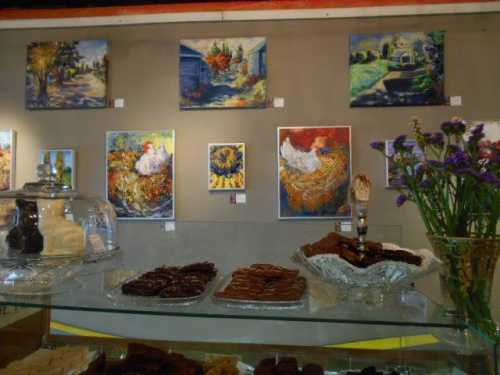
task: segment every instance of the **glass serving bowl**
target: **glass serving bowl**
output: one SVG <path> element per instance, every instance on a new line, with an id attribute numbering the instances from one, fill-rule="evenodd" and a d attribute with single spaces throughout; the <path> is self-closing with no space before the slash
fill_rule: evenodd
<path id="1" fill-rule="evenodd" d="M 71 257 L 44 257 L 39 259 L 31 258 L 26 258 L 0 259 L 0 293 L 4 294 L 23 295 L 43 295 L 57 293 L 59 287 L 64 283 L 78 275 L 83 263 L 83 259 Z"/>
<path id="2" fill-rule="evenodd" d="M 57 257 L 71 257 L 82 258 L 86 261 L 93 261 L 113 255 L 118 249 L 116 230 L 117 217 L 113 206 L 107 201 L 103 199 L 86 197 L 55 181 L 50 171 L 42 164 L 39 168 L 39 182 L 25 184 L 22 190 L 0 192 L 0 259 L 24 258 L 35 259 L 54 257 L 52 263 L 56 262 Z"/>
<path id="3" fill-rule="evenodd" d="M 323 254 L 307 257 L 302 249 L 298 249 L 291 259 L 303 266 L 313 274 L 323 280 L 336 286 L 344 299 L 352 300 L 354 299 L 372 303 L 382 302 L 384 294 L 398 291 L 420 278 L 439 269 L 441 262 L 430 250 L 425 249 L 415 250 L 405 249 L 390 243 L 383 243 L 383 249 L 388 250 L 403 250 L 418 256 L 422 257 L 422 264 L 418 266 L 399 261 L 388 260 L 379 262 L 365 268 L 360 268 L 352 264 L 335 254 Z"/>

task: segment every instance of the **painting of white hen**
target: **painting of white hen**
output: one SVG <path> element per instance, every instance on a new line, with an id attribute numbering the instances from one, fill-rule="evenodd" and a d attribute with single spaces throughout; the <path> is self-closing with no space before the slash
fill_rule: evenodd
<path id="1" fill-rule="evenodd" d="M 175 130 L 163 130 L 158 132 L 148 131 L 116 131 L 108 132 L 106 136 L 107 174 L 106 183 L 107 199 L 113 204 L 120 219 L 147 219 L 151 220 L 174 219 L 174 187 L 175 175 L 174 170 L 175 142 Z"/>
<path id="2" fill-rule="evenodd" d="M 351 218 L 351 211 L 348 199 L 348 195 L 351 173 L 351 132 L 349 126 L 323 126 L 321 127 L 280 127 L 277 134 L 278 148 L 278 182 L 279 190 L 279 219 L 318 219 Z"/>

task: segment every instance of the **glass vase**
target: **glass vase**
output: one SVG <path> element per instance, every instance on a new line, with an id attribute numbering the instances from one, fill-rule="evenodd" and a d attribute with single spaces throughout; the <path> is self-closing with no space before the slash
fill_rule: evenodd
<path id="1" fill-rule="evenodd" d="M 488 239 L 436 236 L 427 234 L 435 253 L 443 263 L 440 273 L 441 289 L 447 307 L 455 314 L 494 339 L 498 341 L 498 329 L 491 312 L 491 297 L 495 271 L 500 252 L 500 237 Z"/>

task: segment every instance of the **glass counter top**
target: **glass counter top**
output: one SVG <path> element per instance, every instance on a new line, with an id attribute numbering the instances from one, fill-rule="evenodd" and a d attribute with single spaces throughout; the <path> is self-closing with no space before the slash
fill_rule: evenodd
<path id="1" fill-rule="evenodd" d="M 229 307 L 214 300 L 211 292 L 200 302 L 188 306 L 140 305 L 136 303 L 116 302 L 108 297 L 109 292 L 132 273 L 147 271 L 162 265 L 182 265 L 194 262 L 207 261 L 215 263 L 219 271 L 219 276 L 228 275 L 238 267 L 255 263 L 268 263 L 299 268 L 290 258 L 295 249 L 306 243 L 316 241 L 334 228 L 331 222 L 306 223 L 298 222 L 245 223 L 183 222 L 168 223 L 149 222 L 121 223 L 120 232 L 121 254 L 108 260 L 85 265 L 79 277 L 63 284 L 61 288 L 63 292 L 46 296 L 22 296 L 0 295 L 0 304 L 33 307 L 49 307 L 55 309 L 153 315 L 183 316 L 187 317 L 274 320 L 327 323 L 332 322 L 359 324 L 374 324 L 400 326 L 419 326 L 465 328 L 464 323 L 446 315 L 441 307 L 409 285 L 402 293 L 384 295 L 382 300 L 377 303 L 367 303 L 342 299 L 333 287 L 314 278 L 308 271 L 301 269 L 309 284 L 307 300 L 304 307 L 289 309 L 269 310 Z M 371 225 L 368 236 L 372 240 L 401 243 L 401 228 L 397 226 L 379 226 Z"/>

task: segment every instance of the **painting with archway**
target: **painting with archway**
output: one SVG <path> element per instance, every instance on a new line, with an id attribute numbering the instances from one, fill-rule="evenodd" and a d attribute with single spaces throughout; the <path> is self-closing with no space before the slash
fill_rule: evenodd
<path id="1" fill-rule="evenodd" d="M 445 105 L 444 84 L 444 32 L 412 32 L 361 34 L 353 34 L 350 38 L 350 89 L 351 107 L 390 106 Z"/>

